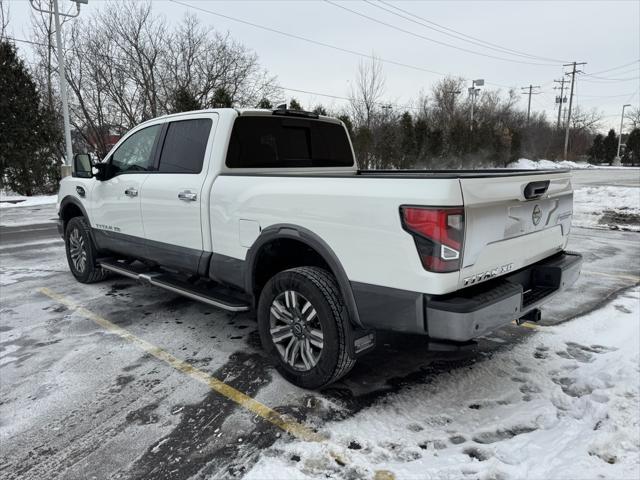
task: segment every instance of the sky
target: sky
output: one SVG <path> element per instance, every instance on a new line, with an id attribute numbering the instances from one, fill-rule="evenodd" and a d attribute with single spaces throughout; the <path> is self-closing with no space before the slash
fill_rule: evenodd
<path id="1" fill-rule="evenodd" d="M 202 22 L 220 31 L 228 31 L 232 37 L 257 53 L 262 65 L 275 75 L 289 97 L 296 97 L 306 109 L 319 104 L 337 108 L 347 102 L 318 94 L 347 97 L 362 56 L 298 39 L 243 23 L 247 22 L 366 55 L 373 54 L 382 59 L 386 82 L 385 101 L 395 104 L 394 109 L 400 110 L 447 74 L 464 77 L 470 87 L 472 79 L 485 79 L 485 88 L 506 90 L 534 85 L 540 93 L 532 97 L 531 111 L 546 111 L 549 119 L 557 118 L 554 84 L 569 68 L 561 65 L 575 61 L 588 63 L 580 67 L 586 74 L 577 76 L 574 103 L 584 109 L 597 108 L 604 116 L 601 128 L 619 130 L 622 104 L 640 105 L 640 0 L 608 1 L 430 1 L 354 0 L 345 2 L 317 0 L 297 1 L 261 1 L 153 0 L 154 13 L 165 15 L 169 22 L 177 22 L 188 12 L 195 13 Z M 9 35 L 21 39 L 31 39 L 30 6 L 28 0 L 9 0 L 10 14 Z M 89 0 L 76 21 L 106 7 L 104 0 Z M 59 0 L 61 9 L 72 8 L 72 0 Z M 18 43 L 25 56 L 29 56 L 29 45 Z M 527 95 L 521 95 L 521 107 L 526 109 Z M 316 92 L 311 94 L 286 89 Z"/>

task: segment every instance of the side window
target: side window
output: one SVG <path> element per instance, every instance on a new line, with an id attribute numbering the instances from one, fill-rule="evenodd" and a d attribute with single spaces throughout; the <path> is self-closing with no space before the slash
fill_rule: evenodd
<path id="1" fill-rule="evenodd" d="M 153 125 L 137 132 L 130 136 L 112 155 L 111 162 L 115 174 L 129 172 L 138 172 L 151 170 L 153 163 L 152 153 L 155 142 L 162 128 L 162 125 Z"/>
<path id="2" fill-rule="evenodd" d="M 169 124 L 163 146 L 159 166 L 159 172 L 164 173 L 186 173 L 197 174 L 202 171 L 204 156 L 212 124 L 211 119 L 193 119 L 191 120 L 176 121 Z"/>

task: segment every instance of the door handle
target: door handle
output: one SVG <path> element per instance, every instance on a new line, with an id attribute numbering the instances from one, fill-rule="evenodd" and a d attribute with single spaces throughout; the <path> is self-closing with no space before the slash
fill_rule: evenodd
<path id="1" fill-rule="evenodd" d="M 187 190 L 183 191 L 178 193 L 178 199 L 185 201 L 195 201 L 197 198 L 197 194 Z"/>
<path id="2" fill-rule="evenodd" d="M 130 187 L 126 189 L 124 193 L 128 196 L 131 197 L 137 197 L 138 193 L 138 190 L 134 188 Z"/>

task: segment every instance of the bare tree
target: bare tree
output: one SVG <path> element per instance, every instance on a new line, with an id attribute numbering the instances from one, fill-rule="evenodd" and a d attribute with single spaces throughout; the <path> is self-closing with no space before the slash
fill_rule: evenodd
<path id="1" fill-rule="evenodd" d="M 588 111 L 583 110 L 579 107 L 576 107 L 572 113 L 571 124 L 571 129 L 577 133 L 582 132 L 588 133 L 590 134 L 594 132 L 598 129 L 603 118 L 603 114 L 594 108 Z"/>
<path id="2" fill-rule="evenodd" d="M 385 78 L 383 72 L 381 61 L 374 56 L 368 61 L 361 61 L 359 65 L 355 83 L 352 87 L 349 96 L 350 102 L 356 124 L 365 126 L 370 129 L 375 115 L 379 108 L 385 89 Z"/>
<path id="3" fill-rule="evenodd" d="M 74 22 L 64 30 L 67 62 L 66 75 L 70 91 L 71 120 L 76 141 L 81 141 L 102 156 L 109 150 L 112 135 L 118 135 L 145 119 L 173 112 L 177 93 L 193 100 L 190 104 L 195 108 L 212 106 L 220 96 L 231 99 L 230 103 L 240 106 L 256 104 L 259 99 L 269 97 L 278 91 L 276 79 L 261 67 L 256 54 L 228 36 L 202 26 L 196 17 L 186 17 L 175 29 L 171 29 L 162 16 L 154 16 L 150 2 L 129 1 L 124 3 L 110 4 L 96 14 L 84 17 L 82 22 Z M 42 90 L 47 91 L 52 104 L 57 101 L 56 83 L 50 80 L 57 71 L 51 40 L 53 31 L 50 15 L 37 15 L 34 20 L 38 48 L 34 71 L 38 72 Z M 50 0 L 40 0 L 44 9 Z"/>
<path id="4" fill-rule="evenodd" d="M 432 88 L 432 109 L 433 119 L 445 128 L 449 128 L 453 121 L 455 113 L 460 110 L 461 102 L 459 95 L 463 90 L 464 86 L 464 79 L 456 77 L 447 77 L 437 82 Z"/>
<path id="5" fill-rule="evenodd" d="M 631 123 L 631 129 L 636 129 L 634 128 L 640 127 L 640 107 L 635 107 L 630 109 L 624 114 L 626 115 L 623 117 Z"/>

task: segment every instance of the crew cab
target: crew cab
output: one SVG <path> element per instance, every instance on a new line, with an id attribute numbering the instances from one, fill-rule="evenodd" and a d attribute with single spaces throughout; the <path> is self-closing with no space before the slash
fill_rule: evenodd
<path id="1" fill-rule="evenodd" d="M 303 388 L 319 388 L 347 374 L 359 356 L 374 350 L 377 331 L 388 330 L 423 335 L 443 345 L 464 345 L 514 320 L 539 319 L 541 305 L 576 281 L 580 273 L 581 255 L 566 251 L 573 210 L 571 176 L 568 170 L 383 171 L 359 170 L 346 127 L 339 120 L 301 111 L 232 109 L 228 108 L 174 114 L 146 121 L 125 134 L 102 161 L 93 163 L 87 154 L 74 157 L 74 174 L 61 182 L 58 201 L 59 229 L 65 241 L 69 269 L 80 283 L 98 282 L 112 271 L 226 310 L 255 312 L 263 347 L 283 376 Z"/>

